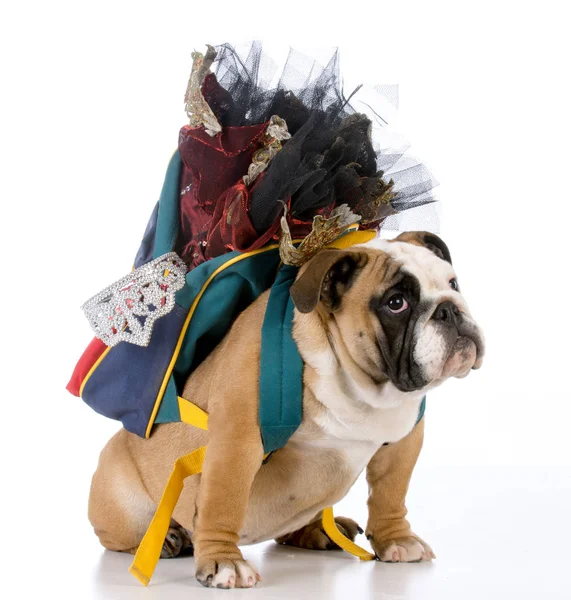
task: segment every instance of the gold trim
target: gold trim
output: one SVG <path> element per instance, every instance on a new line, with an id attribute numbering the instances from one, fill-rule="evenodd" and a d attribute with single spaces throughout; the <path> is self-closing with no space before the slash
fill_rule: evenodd
<path id="1" fill-rule="evenodd" d="M 192 303 L 182 328 L 158 394 L 145 432 L 145 438 L 149 438 L 157 414 L 165 392 L 171 374 L 181 349 L 184 338 L 192 317 L 201 298 L 208 286 L 216 276 L 227 268 L 249 257 L 279 248 L 279 244 L 272 244 L 259 249 L 238 255 L 217 268 L 209 277 Z M 351 230 L 328 246 L 343 249 L 353 245 L 364 243 L 373 239 L 376 235 L 374 231 L 368 230 Z M 85 386 L 92 375 L 113 347 L 108 347 L 101 355 L 88 372 L 81 385 L 79 394 L 82 398 Z M 180 397 L 179 399 L 179 410 L 180 408 Z"/>
<path id="2" fill-rule="evenodd" d="M 150 433 L 171 374 L 177 359 L 189 324 L 199 302 L 208 286 L 216 276 L 227 268 L 249 257 L 271 250 L 277 249 L 279 244 L 273 244 L 247 253 L 241 254 L 226 262 L 214 271 L 203 285 L 193 302 L 190 308 L 182 328 L 170 362 L 160 388 L 150 417 L 145 436 L 146 438 L 150 438 Z"/>
<path id="3" fill-rule="evenodd" d="M 108 346 L 106 349 L 92 366 L 85 377 L 80 387 L 79 395 L 82 399 L 83 395 L 84 387 L 96 369 L 107 355 L 112 347 Z"/>

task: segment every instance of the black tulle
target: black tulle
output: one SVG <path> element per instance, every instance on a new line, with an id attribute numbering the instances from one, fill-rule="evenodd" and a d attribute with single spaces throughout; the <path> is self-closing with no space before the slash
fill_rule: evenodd
<path id="1" fill-rule="evenodd" d="M 399 224 L 393 215 L 421 207 L 434 202 L 432 192 L 435 182 L 426 168 L 419 163 L 411 164 L 402 160 L 404 152 L 374 146 L 371 118 L 353 109 L 352 102 L 359 98 L 359 89 L 348 101 L 344 96 L 340 81 L 338 51 L 334 51 L 325 68 L 292 49 L 276 86 L 270 86 L 272 71 L 258 41 L 254 42 L 246 52 L 239 52 L 229 44 L 218 46 L 213 70 L 216 77 L 205 83 L 203 90 L 205 98 L 223 127 L 250 125 L 265 122 L 274 114 L 285 120 L 292 136 L 270 163 L 263 176 L 258 179 L 251 190 L 250 220 L 260 234 L 268 229 L 283 210 L 283 202 L 289 201 L 289 217 L 302 221 L 311 221 L 316 213 L 328 215 L 336 205 L 345 204 L 362 216 L 362 225 L 375 228 L 388 218 L 387 223 Z M 374 107 L 369 106 L 378 124 L 386 123 L 385 117 Z M 430 216 L 432 230 L 437 229 L 437 218 L 434 210 Z"/>

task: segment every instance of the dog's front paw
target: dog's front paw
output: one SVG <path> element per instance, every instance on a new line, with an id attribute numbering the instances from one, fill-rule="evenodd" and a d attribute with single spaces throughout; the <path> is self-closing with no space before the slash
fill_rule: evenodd
<path id="1" fill-rule="evenodd" d="M 252 588 L 261 578 L 256 569 L 245 560 L 230 559 L 223 557 L 219 560 L 215 559 L 208 559 L 197 561 L 196 568 L 196 578 L 203 586 L 208 587 L 227 589 L 236 588 Z"/>
<path id="2" fill-rule="evenodd" d="M 436 558 L 430 546 L 419 537 L 413 535 L 405 537 L 380 541 L 376 541 L 374 535 L 370 539 L 371 545 L 376 555 L 381 561 L 388 562 L 414 562 L 429 561 Z"/>

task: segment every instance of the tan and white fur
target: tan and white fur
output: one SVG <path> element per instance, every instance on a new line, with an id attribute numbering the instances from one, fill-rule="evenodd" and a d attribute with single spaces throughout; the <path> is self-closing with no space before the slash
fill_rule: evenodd
<path id="1" fill-rule="evenodd" d="M 459 291 L 447 248 L 439 237 L 416 231 L 370 246 L 321 251 L 302 268 L 291 291 L 295 305 L 294 336 L 304 363 L 303 422 L 289 441 L 265 464 L 258 420 L 258 386 L 262 322 L 268 298 L 267 292 L 240 315 L 223 341 L 188 379 L 182 395 L 209 412 L 209 433 L 181 423 L 158 425 L 148 441 L 121 429 L 103 449 L 91 489 L 88 515 L 103 546 L 112 550 L 135 552 L 152 517 L 175 459 L 207 443 L 207 452 L 202 474 L 188 479 L 174 514 L 161 556 L 175 556 L 186 550 L 194 552 L 197 579 L 206 587 L 252 587 L 261 579 L 254 566 L 245 561 L 238 546 L 269 540 L 306 548 L 329 549 L 336 547 L 320 527 L 321 510 L 342 500 L 365 467 L 369 486 L 367 535 L 378 558 L 392 563 L 434 559 L 430 546 L 412 532 L 406 517 L 405 499 L 409 481 L 423 442 L 424 419 L 415 426 L 423 395 L 449 377 L 462 377 L 482 364 L 483 338 Z M 354 520 L 338 517 L 338 525 L 352 540 L 361 530 Z"/>

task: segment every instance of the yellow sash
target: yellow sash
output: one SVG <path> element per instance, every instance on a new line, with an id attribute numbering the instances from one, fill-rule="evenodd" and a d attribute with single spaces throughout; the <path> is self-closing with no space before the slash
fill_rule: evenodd
<path id="1" fill-rule="evenodd" d="M 158 562 L 166 535 L 170 525 L 172 514 L 182 491 L 185 478 L 201 472 L 207 446 L 204 446 L 180 458 L 176 461 L 156 511 L 144 537 L 139 546 L 132 564 L 128 570 L 144 585 L 148 585 Z M 344 550 L 356 556 L 362 560 L 373 560 L 376 556 L 360 547 L 341 533 L 334 519 L 333 510 L 331 506 L 323 510 L 322 523 L 324 530 L 331 540 Z M 208 430 L 208 414 L 190 401 L 179 397 L 178 401 L 182 421 L 204 430 Z"/>

